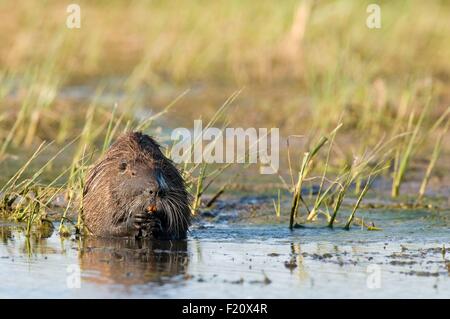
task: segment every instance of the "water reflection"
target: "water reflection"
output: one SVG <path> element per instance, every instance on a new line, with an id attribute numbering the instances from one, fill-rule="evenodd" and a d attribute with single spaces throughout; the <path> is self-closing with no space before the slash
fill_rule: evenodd
<path id="1" fill-rule="evenodd" d="M 98 284 L 119 284 L 127 286 L 149 283 L 154 283 L 163 284 L 186 277 L 189 258 L 186 241 L 140 241 L 132 239 L 116 239 L 86 238 L 80 241 L 79 254 L 79 263 L 83 276 L 81 280 Z"/>
<path id="2" fill-rule="evenodd" d="M 195 229 L 187 242 L 153 241 L 141 242 L 129 239 L 61 238 L 54 230 L 52 236 L 34 233 L 27 237 L 21 225 L 0 221 L 0 297 L 27 297 L 88 298 L 95 297 L 224 298 L 241 298 L 332 297 L 338 294 L 343 297 L 417 297 L 417 290 L 425 297 L 445 297 L 450 293 L 448 228 L 434 228 L 432 232 L 415 233 L 411 236 L 409 227 L 389 229 L 374 239 L 377 234 L 355 230 L 351 233 L 335 231 L 331 242 L 328 231 L 314 230 L 295 233 L 288 239 L 280 239 L 286 230 L 272 225 L 257 227 L 241 227 L 237 225 L 225 228 Z M 372 264 L 380 265 L 383 269 L 383 289 L 369 290 L 366 283 L 367 267 Z M 69 275 L 76 274 L 67 270 L 79 268 L 72 265 L 81 267 L 81 289 L 73 289 L 67 286 Z M 266 234 L 274 234 L 272 239 Z"/>
<path id="3" fill-rule="evenodd" d="M 13 236 L 11 228 L 9 227 L 2 226 L 1 228 L 0 226 L 0 238 L 1 242 L 5 245 L 9 243 L 13 238 Z"/>
<path id="4" fill-rule="evenodd" d="M 3 223 L 0 219 L 0 241 L 9 253 L 14 256 L 15 248 L 29 257 L 34 256 L 38 254 L 43 255 L 56 253 L 56 250 L 48 244 L 47 239 L 51 237 L 54 233 L 54 227 L 50 224 L 46 224 L 33 228 L 30 234 L 26 236 L 26 226 L 22 224 L 17 224 Z"/>
<path id="5" fill-rule="evenodd" d="M 4 223 L 0 222 L 0 238 L 1 250 L 7 257 L 26 256 L 29 263 L 43 256 L 47 257 L 56 254 L 73 256 L 80 267 L 82 274 L 82 280 L 98 284 L 121 284 L 126 286 L 143 284 L 152 282 L 162 284 L 188 278 L 187 269 L 189 261 L 188 246 L 187 241 L 156 241 L 119 238 L 113 239 L 84 237 L 80 238 L 65 238 L 57 236 L 52 228 L 46 229 L 42 228 L 34 229 L 30 236 L 26 236 L 24 225 Z"/>

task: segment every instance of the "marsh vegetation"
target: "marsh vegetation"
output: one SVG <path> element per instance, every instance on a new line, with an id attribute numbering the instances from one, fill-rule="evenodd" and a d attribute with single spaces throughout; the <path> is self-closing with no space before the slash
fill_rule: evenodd
<path id="1" fill-rule="evenodd" d="M 368 212 L 409 210 L 448 214 L 449 203 L 450 43 L 450 4 L 444 1 L 382 1 L 382 29 L 369 29 L 365 24 L 367 3 L 363 1 L 294 0 L 282 1 L 219 1 L 79 1 L 82 12 L 81 29 L 67 29 L 65 4 L 58 1 L 34 2 L 1 1 L 0 6 L 0 150 L 0 215 L 5 220 L 17 222 L 29 238 L 54 228 L 61 238 L 82 233 L 82 188 L 87 170 L 119 134 L 128 130 L 140 130 L 155 137 L 170 155 L 170 130 L 180 126 L 191 128 L 195 119 L 202 119 L 211 127 L 280 127 L 280 170 L 274 175 L 259 175 L 255 165 L 190 163 L 180 166 L 194 199 L 191 213 L 200 221 L 220 215 L 220 210 L 242 212 L 244 222 L 279 224 L 298 232 L 310 227 L 380 230 L 384 227 L 375 223 Z M 254 199 L 255 204 L 238 206 L 243 197 Z"/>

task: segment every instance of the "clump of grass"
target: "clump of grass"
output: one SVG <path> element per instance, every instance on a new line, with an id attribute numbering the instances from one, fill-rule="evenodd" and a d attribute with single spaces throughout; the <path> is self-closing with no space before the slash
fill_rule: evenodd
<path id="1" fill-rule="evenodd" d="M 412 112 L 409 118 L 407 129 L 407 133 L 408 132 L 412 133 L 405 135 L 402 139 L 402 141 L 396 151 L 394 163 L 394 168 L 391 195 L 393 198 L 398 197 L 400 189 L 402 183 L 412 157 L 418 146 L 419 134 L 422 127 L 423 122 L 428 111 L 431 101 L 429 100 L 425 107 L 422 110 L 420 114 L 417 122 L 414 127 L 415 112 Z"/>
<path id="2" fill-rule="evenodd" d="M 327 137 L 322 137 L 319 141 L 310 151 L 303 154 L 303 157 L 299 172 L 298 173 L 297 182 L 294 189 L 292 199 L 290 217 L 289 228 L 292 229 L 294 225 L 294 222 L 298 215 L 299 204 L 301 200 L 301 194 L 303 183 L 308 173 L 309 168 L 312 161 L 322 147 L 327 143 L 328 139 Z"/>
<path id="3" fill-rule="evenodd" d="M 194 216 L 200 207 L 202 196 L 216 178 L 217 178 L 231 165 L 230 163 L 219 165 L 218 168 L 208 171 L 209 164 L 205 162 L 199 163 L 191 163 L 186 161 L 182 170 L 184 176 L 187 181 L 187 187 L 194 191 L 191 211 Z M 235 99 L 239 95 L 240 91 L 236 91 L 228 98 L 216 112 L 211 119 L 203 129 L 211 127 L 221 119 L 223 119 L 225 112 Z M 192 143 L 187 151 L 191 153 L 197 143 L 202 143 L 200 135 L 197 140 L 193 140 Z M 213 147 L 220 140 L 217 138 L 209 144 L 208 147 Z M 223 124 L 222 129 L 227 125 Z M 216 198 L 224 191 L 224 188 L 221 193 Z"/>
<path id="4" fill-rule="evenodd" d="M 448 119 L 442 131 L 438 136 L 429 162 L 423 179 L 419 190 L 418 201 L 422 200 L 426 191 L 427 186 L 432 172 L 442 151 L 442 145 L 444 137 L 447 133 L 449 128 L 450 123 L 450 119 Z"/>
<path id="5" fill-rule="evenodd" d="M 366 183 L 363 189 L 360 193 L 358 197 L 357 201 L 353 208 L 351 213 L 344 227 L 344 229 L 349 230 L 351 224 L 355 216 L 357 209 L 358 209 L 361 202 L 364 197 L 369 189 L 370 186 L 373 180 L 371 175 L 369 177 L 366 181 Z"/>
<path id="6" fill-rule="evenodd" d="M 336 127 L 330 135 L 330 140 L 327 155 L 325 162 L 324 168 L 318 192 L 313 207 L 309 213 L 307 217 L 307 221 L 311 221 L 318 215 L 319 209 L 323 202 L 327 197 L 327 196 L 334 186 L 337 181 L 331 183 L 325 191 L 323 191 L 326 178 L 327 171 L 329 166 L 329 163 L 331 152 L 336 134 L 342 125 L 341 123 L 338 127 Z"/>
<path id="7" fill-rule="evenodd" d="M 289 228 L 293 229 L 295 220 L 298 216 L 299 205 L 302 201 L 308 211 L 307 220 L 312 220 L 317 214 L 319 207 L 331 189 L 330 186 L 323 194 L 322 192 L 324 185 L 325 177 L 328 167 L 328 162 L 330 157 L 331 149 L 337 131 L 341 128 L 342 124 L 339 124 L 330 132 L 328 136 L 322 136 L 314 147 L 309 151 L 303 154 L 302 160 L 298 174 L 296 183 L 293 187 L 293 194 L 291 206 Z M 306 179 L 314 159 L 322 147 L 327 143 L 331 143 L 328 149 L 327 158 L 325 162 L 325 168 L 323 173 L 319 190 L 313 209 L 309 210 L 301 195 L 303 184 Z M 289 140 L 288 143 L 288 160 L 291 178 L 291 182 L 294 182 L 289 150 Z"/>
<path id="8" fill-rule="evenodd" d="M 206 167 L 207 167 L 206 163 L 203 163 L 200 168 L 200 172 L 198 176 L 197 177 L 196 188 L 192 205 L 192 214 L 195 215 L 197 211 L 200 206 L 200 203 L 201 197 L 204 191 L 203 185 L 206 177 Z"/>
<path id="9" fill-rule="evenodd" d="M 199 169 L 199 174 L 196 175 L 194 169 L 187 172 L 189 174 L 188 179 L 193 187 L 195 188 L 191 210 L 193 215 L 196 215 L 201 205 L 201 198 L 213 183 L 231 164 L 221 165 L 208 173 L 209 163 L 202 163 Z M 209 207 L 223 194 L 229 183 L 225 183 L 219 190 L 211 199 L 205 206 Z"/>
<path id="10" fill-rule="evenodd" d="M 328 223 L 328 227 L 332 228 L 336 219 L 337 215 L 345 196 L 346 196 L 351 185 L 354 185 L 357 180 L 364 176 L 368 176 L 365 186 L 360 192 L 356 203 L 353 208 L 352 212 L 344 228 L 348 228 L 349 227 L 360 204 L 367 193 L 372 183 L 375 176 L 376 176 L 389 167 L 386 163 L 390 160 L 390 154 L 392 150 L 387 148 L 391 145 L 392 139 L 386 142 L 382 140 L 372 147 L 370 151 L 366 152 L 361 156 L 355 158 L 353 162 L 349 168 L 344 169 L 345 172 L 341 178 L 343 182 L 338 184 L 337 198 L 334 203 L 334 208 Z M 375 164 L 372 169 L 373 162 Z"/>
<path id="11" fill-rule="evenodd" d="M 348 189 L 350 186 L 352 182 L 358 173 L 351 169 L 355 166 L 353 166 L 349 168 L 345 168 L 344 179 L 343 183 L 342 184 L 338 183 L 337 198 L 334 198 L 334 205 L 332 213 L 330 216 L 328 223 L 328 227 L 332 228 L 336 219 L 339 210 L 341 206 Z"/>
<path id="12" fill-rule="evenodd" d="M 357 192 L 358 198 L 345 227 L 348 228 L 352 222 L 359 206 L 369 189 L 375 177 L 387 168 L 386 162 L 390 159 L 389 157 L 392 149 L 388 149 L 394 139 L 384 142 L 383 139 L 360 156 L 355 156 L 351 164 L 345 164 L 340 170 L 334 179 L 330 179 L 327 175 L 329 168 L 330 155 L 332 150 L 336 133 L 341 126 L 339 124 L 330 134 L 327 138 L 322 137 L 310 154 L 316 155 L 319 149 L 327 142 L 329 143 L 328 151 L 324 164 L 324 168 L 320 180 L 320 186 L 310 211 L 306 202 L 302 201 L 309 213 L 305 221 L 309 222 L 315 220 L 317 215 L 321 213 L 327 217 L 328 223 L 328 227 L 332 228 L 336 222 L 338 214 L 351 187 L 356 185 L 357 181 L 367 179 L 363 189 Z M 306 173 L 311 162 L 311 158 L 308 152 L 304 154 L 302 164 L 294 193 L 297 197 L 295 198 L 291 207 L 295 209 L 294 205 L 299 203 L 303 197 L 299 196 L 298 190 L 306 179 Z M 289 227 L 293 229 L 293 222 L 296 216 L 293 209 L 291 209 L 290 222 Z M 315 179 L 315 177 L 311 177 L 307 180 Z M 328 206 L 332 206 L 331 213 Z M 325 181 L 329 184 L 325 187 Z M 325 210 L 321 209 L 325 205 Z"/>
<path id="13" fill-rule="evenodd" d="M 18 222 L 26 222 L 26 228 L 25 232 L 26 236 L 30 236 L 33 226 L 47 224 L 53 227 L 52 223 L 47 218 L 46 209 L 55 196 L 61 191 L 62 187 L 55 187 L 56 184 L 67 171 L 60 174 L 51 182 L 46 185 L 40 185 L 39 179 L 45 170 L 70 144 L 59 151 L 53 156 L 29 178 L 22 179 L 22 176 L 30 166 L 32 162 L 38 158 L 48 146 L 49 144 L 42 143 L 23 166 L 14 174 L 2 188 L 0 192 L 3 196 L 2 204 L 0 208 L 5 216 Z M 13 202 L 17 202 L 14 208 Z"/>

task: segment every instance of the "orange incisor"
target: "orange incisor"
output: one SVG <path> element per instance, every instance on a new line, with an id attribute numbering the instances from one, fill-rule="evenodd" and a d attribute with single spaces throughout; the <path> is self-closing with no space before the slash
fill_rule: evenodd
<path id="1" fill-rule="evenodd" d="M 156 209 L 156 205 L 149 205 L 146 209 L 146 210 L 148 213 L 152 213 L 156 212 L 157 208 Z"/>

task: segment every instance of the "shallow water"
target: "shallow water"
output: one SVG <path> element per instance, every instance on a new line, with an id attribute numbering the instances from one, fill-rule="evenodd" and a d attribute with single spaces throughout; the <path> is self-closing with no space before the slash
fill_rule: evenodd
<path id="1" fill-rule="evenodd" d="M 355 227 L 349 231 L 317 227 L 313 227 L 289 231 L 284 224 L 244 225 L 237 223 L 195 224 L 187 241 L 173 242 L 137 242 L 133 240 L 62 239 L 54 233 L 48 238 L 33 237 L 28 241 L 18 225 L 1 222 L 0 265 L 0 297 L 87 298 L 91 297 L 124 298 L 323 298 L 371 298 L 387 297 L 450 298 L 450 239 L 448 230 L 450 213 L 446 212 L 411 212 L 367 212 L 365 216 L 381 227 L 383 231 L 367 231 Z"/>

